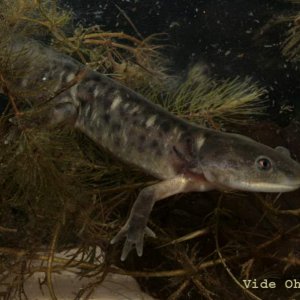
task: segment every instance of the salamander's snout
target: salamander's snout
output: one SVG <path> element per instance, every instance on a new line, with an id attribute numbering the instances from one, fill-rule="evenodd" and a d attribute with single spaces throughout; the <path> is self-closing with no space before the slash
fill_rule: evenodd
<path id="1" fill-rule="evenodd" d="M 203 172 L 207 180 L 212 183 L 227 188 L 247 191 L 266 192 L 288 192 L 300 188 L 300 164 L 291 158 L 289 151 L 283 147 L 277 147 L 274 149 L 243 136 L 234 134 L 222 134 L 209 141 L 206 145 L 207 149 L 200 149 L 205 150 L 209 153 L 202 162 L 202 166 Z M 223 146 L 223 151 L 220 151 L 219 148 L 212 146 L 217 142 Z"/>
<path id="2" fill-rule="evenodd" d="M 290 188 L 290 191 L 300 188 L 300 164 L 297 162 L 291 159 L 291 161 L 286 162 L 282 162 L 278 167 L 286 176 L 285 182 L 286 186 Z"/>

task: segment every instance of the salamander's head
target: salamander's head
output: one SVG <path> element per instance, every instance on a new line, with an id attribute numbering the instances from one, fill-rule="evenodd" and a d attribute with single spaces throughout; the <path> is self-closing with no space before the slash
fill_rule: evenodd
<path id="1" fill-rule="evenodd" d="M 218 133 L 212 133 L 207 136 L 203 143 L 197 143 L 201 145 L 198 150 L 198 155 L 200 167 L 206 180 L 215 185 L 225 189 L 234 189 L 247 191 L 268 192 L 286 192 L 294 190 L 300 187 L 300 165 L 290 157 L 288 150 L 282 147 L 278 147 L 274 149 L 238 134 Z"/>

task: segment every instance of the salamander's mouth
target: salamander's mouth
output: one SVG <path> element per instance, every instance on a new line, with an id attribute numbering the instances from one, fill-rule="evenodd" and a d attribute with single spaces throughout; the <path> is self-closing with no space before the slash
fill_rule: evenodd
<path id="1" fill-rule="evenodd" d="M 231 183 L 229 185 L 231 188 L 244 191 L 257 192 L 275 193 L 288 192 L 296 190 L 300 187 L 300 181 L 298 182 L 275 183 L 261 182 L 245 182 L 239 181 L 241 182 Z"/>
<path id="2" fill-rule="evenodd" d="M 229 176 L 214 176 L 209 173 L 205 173 L 204 177 L 207 181 L 214 185 L 217 189 L 222 190 L 236 190 L 254 192 L 278 193 L 286 192 L 290 192 L 296 190 L 300 187 L 300 178 L 293 180 L 287 179 L 279 182 L 275 182 L 243 180 L 240 178 L 236 179 Z"/>

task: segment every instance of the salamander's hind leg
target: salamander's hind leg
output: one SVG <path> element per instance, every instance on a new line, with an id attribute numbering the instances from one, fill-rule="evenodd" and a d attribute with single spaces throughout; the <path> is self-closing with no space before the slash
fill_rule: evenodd
<path id="1" fill-rule="evenodd" d="M 118 233 L 111 241 L 112 245 L 124 238 L 126 238 L 121 257 L 122 262 L 126 259 L 128 254 L 135 245 L 138 256 L 142 256 L 143 250 L 143 242 L 145 234 L 155 237 L 155 233 L 146 226 L 152 209 L 155 202 L 170 196 L 180 193 L 190 191 L 191 184 L 191 180 L 183 176 L 179 176 L 172 179 L 166 180 L 145 188 L 141 191 L 131 210 L 130 216 L 125 224 Z"/>
<path id="2" fill-rule="evenodd" d="M 49 126 L 68 125 L 72 125 L 75 123 L 77 116 L 77 110 L 75 106 L 71 101 L 71 99 L 66 98 L 64 102 L 60 101 L 56 101 L 50 104 L 43 107 L 38 108 L 38 113 L 30 114 L 30 111 L 23 114 L 19 117 L 14 117 L 10 120 L 13 124 L 25 126 L 23 127 L 28 128 L 34 128 L 38 126 Z"/>

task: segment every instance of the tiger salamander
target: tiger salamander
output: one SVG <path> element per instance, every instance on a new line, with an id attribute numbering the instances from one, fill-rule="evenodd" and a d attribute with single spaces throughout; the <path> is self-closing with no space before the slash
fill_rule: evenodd
<path id="1" fill-rule="evenodd" d="M 232 189 L 257 192 L 290 192 L 300 187 L 300 165 L 290 157 L 282 147 L 274 149 L 239 134 L 226 133 L 204 128 L 175 116 L 161 107 L 152 103 L 139 94 L 117 82 L 88 68 L 74 59 L 32 40 L 21 38 L 14 38 L 5 44 L 10 54 L 20 52 L 11 63 L 14 71 L 23 70 L 20 76 L 11 76 L 5 82 L 6 88 L 19 95 L 30 95 L 30 91 L 35 91 L 29 99 L 41 103 L 50 98 L 53 105 L 46 117 L 51 124 L 67 123 L 91 138 L 96 144 L 105 148 L 122 160 L 137 166 L 161 181 L 141 190 L 132 208 L 128 219 L 117 235 L 112 239 L 111 244 L 126 239 L 120 260 L 125 260 L 131 249 L 135 247 L 138 255 L 142 256 L 144 235 L 155 236 L 153 231 L 146 226 L 150 213 L 156 201 L 181 193 L 209 191 L 213 189 L 224 190 Z M 67 87 L 76 79 L 75 83 Z"/>

